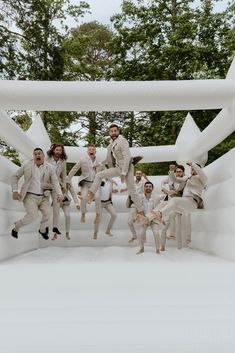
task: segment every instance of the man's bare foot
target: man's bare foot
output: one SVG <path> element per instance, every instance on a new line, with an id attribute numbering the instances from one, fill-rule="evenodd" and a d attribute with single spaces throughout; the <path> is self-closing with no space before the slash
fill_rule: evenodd
<path id="1" fill-rule="evenodd" d="M 131 243 L 135 241 L 136 239 L 137 241 L 137 237 L 136 236 L 132 236 L 131 240 L 130 238 L 128 242 Z"/>
<path id="2" fill-rule="evenodd" d="M 85 223 L 85 213 L 82 213 L 80 221 L 82 222 L 80 223 Z"/>
<path id="3" fill-rule="evenodd" d="M 192 242 L 190 241 L 192 240 L 188 239 L 186 241 L 187 244 L 190 244 Z"/>
<path id="4" fill-rule="evenodd" d="M 165 251 L 165 249 L 166 251 L 165 246 L 161 246 L 160 250 L 163 251 Z"/>
<path id="5" fill-rule="evenodd" d="M 68 232 L 66 232 L 66 239 L 68 240 L 72 239 L 71 238 Z"/>
<path id="6" fill-rule="evenodd" d="M 177 249 L 180 249 L 178 250 L 182 249 L 182 246 L 177 246 Z"/>
<path id="7" fill-rule="evenodd" d="M 56 232 L 51 240 L 53 240 L 51 241 L 57 240 L 57 236 Z"/>
<path id="8" fill-rule="evenodd" d="M 95 241 L 97 238 L 97 233 L 94 233 L 93 238 Z"/>
<path id="9" fill-rule="evenodd" d="M 170 234 L 169 239 L 174 240 L 176 239 L 175 235 L 171 235 Z"/>
<path id="10" fill-rule="evenodd" d="M 112 234 L 110 229 L 107 229 L 105 233 L 106 235 L 113 236 L 113 234 Z"/>
<path id="11" fill-rule="evenodd" d="M 87 198 L 87 203 L 91 203 L 93 201 L 94 197 L 94 193 L 90 191 L 89 192 Z"/>
<path id="12" fill-rule="evenodd" d="M 96 216 L 94 220 L 94 224 L 96 224 L 100 223 L 100 219 L 101 220 L 100 214 L 96 214 Z"/>
<path id="13" fill-rule="evenodd" d="M 158 249 L 156 249 L 156 253 L 159 254 L 160 254 L 160 250 Z"/>
<path id="14" fill-rule="evenodd" d="M 138 255 L 139 254 L 144 253 L 144 248 L 141 248 L 136 254 Z"/>

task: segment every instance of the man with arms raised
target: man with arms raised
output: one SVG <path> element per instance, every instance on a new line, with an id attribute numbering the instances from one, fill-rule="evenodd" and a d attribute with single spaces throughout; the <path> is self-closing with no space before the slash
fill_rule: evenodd
<path id="1" fill-rule="evenodd" d="M 91 202 L 96 192 L 99 188 L 103 179 L 112 178 L 116 176 L 120 176 L 122 183 L 126 183 L 128 191 L 132 200 L 136 207 L 138 212 L 143 214 L 143 208 L 140 196 L 139 196 L 134 184 L 134 178 L 132 162 L 132 158 L 130 154 L 129 146 L 128 142 L 120 133 L 119 127 L 115 124 L 111 124 L 109 128 L 109 133 L 111 140 L 111 142 L 107 148 L 107 155 L 105 161 L 102 162 L 103 165 L 108 165 L 109 169 L 97 173 L 88 195 L 88 202 Z"/>
<path id="2" fill-rule="evenodd" d="M 12 191 L 12 198 L 15 200 L 22 201 L 26 210 L 26 214 L 22 219 L 15 222 L 15 226 L 12 230 L 11 234 L 14 238 L 18 238 L 18 232 L 20 228 L 35 221 L 38 217 L 38 209 L 42 214 L 42 220 L 41 220 L 39 232 L 44 239 L 48 239 L 49 228 L 48 227 L 51 214 L 50 199 L 50 193 L 47 189 L 48 184 L 52 184 L 57 196 L 56 202 L 59 202 L 63 200 L 62 190 L 61 189 L 55 171 L 51 165 L 44 161 L 44 154 L 41 148 L 35 148 L 33 152 L 33 160 L 24 162 L 20 168 L 13 174 L 11 179 Z M 20 192 L 18 192 L 18 185 L 19 181 L 22 176 L 24 176 L 24 182 L 21 188 Z"/>

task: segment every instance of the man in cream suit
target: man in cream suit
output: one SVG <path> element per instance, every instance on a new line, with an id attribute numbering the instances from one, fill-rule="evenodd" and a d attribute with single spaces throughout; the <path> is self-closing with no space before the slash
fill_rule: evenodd
<path id="1" fill-rule="evenodd" d="M 74 166 L 71 170 L 68 175 L 67 182 L 70 183 L 73 176 L 81 169 L 81 174 L 78 180 L 78 184 L 81 188 L 81 222 L 84 223 L 85 221 L 85 216 L 87 212 L 86 204 L 86 200 L 88 193 L 98 171 L 101 170 L 101 164 L 97 161 L 96 156 L 96 147 L 92 144 L 87 145 L 87 157 L 83 158 L 77 163 Z M 96 217 L 93 223 L 99 223 L 100 219 L 101 209 L 101 205 L 100 201 L 99 190 L 95 196 L 95 203 Z"/>
<path id="2" fill-rule="evenodd" d="M 110 179 L 116 176 L 121 176 L 121 183 L 126 183 L 128 191 L 134 204 L 136 205 L 137 211 L 143 213 L 143 208 L 140 196 L 139 197 L 138 193 L 135 188 L 134 182 L 134 178 L 132 162 L 132 158 L 130 154 L 129 146 L 128 142 L 120 133 L 119 127 L 115 124 L 111 124 L 109 128 L 109 133 L 111 141 L 107 149 L 107 155 L 106 159 L 101 164 L 106 165 L 110 168 L 101 172 L 97 173 L 88 195 L 88 202 L 91 202 L 96 192 L 99 188 L 103 179 L 109 178 Z"/>
<path id="3" fill-rule="evenodd" d="M 48 156 L 46 160 L 49 164 L 51 164 L 55 171 L 62 190 L 64 192 L 66 188 L 66 164 L 67 156 L 65 152 L 64 147 L 62 144 L 58 143 L 54 143 L 47 152 L 47 156 Z M 60 205 L 57 201 L 57 195 L 56 191 L 53 187 L 52 185 L 48 185 L 48 189 L 52 190 L 51 191 L 52 202 L 53 208 L 53 232 L 56 234 L 61 234 L 61 233 L 58 228 L 59 217 L 60 211 Z"/>
<path id="4" fill-rule="evenodd" d="M 164 216 L 166 216 L 173 212 L 177 212 L 181 214 L 187 214 L 192 212 L 197 209 L 200 205 L 202 201 L 202 192 L 206 185 L 207 177 L 199 165 L 190 161 L 187 163 L 191 168 L 191 176 L 179 178 L 174 175 L 174 172 L 170 172 L 169 176 L 175 181 L 181 183 L 179 182 L 185 181 L 186 183 L 184 188 L 182 197 L 171 198 L 163 207 L 154 209 L 144 217 L 140 215 L 137 216 L 137 224 L 146 224 L 154 219 L 158 220 L 159 222 L 164 223 Z"/>
<path id="5" fill-rule="evenodd" d="M 18 238 L 18 232 L 20 228 L 36 220 L 38 216 L 38 210 L 40 210 L 42 214 L 42 218 L 40 226 L 39 232 L 43 237 L 44 239 L 48 239 L 49 221 L 51 215 L 50 208 L 51 210 L 49 197 L 50 193 L 48 190 L 48 185 L 52 185 L 57 195 L 56 203 L 62 201 L 63 197 L 62 192 L 57 177 L 53 168 L 51 165 L 44 161 L 44 154 L 41 148 L 35 148 L 33 152 L 33 160 L 24 162 L 20 168 L 13 174 L 11 179 L 12 191 L 13 192 L 12 196 L 14 200 L 22 201 L 26 210 L 26 214 L 22 219 L 15 222 L 15 226 L 12 230 L 11 234 L 14 238 Z M 19 193 L 18 189 L 19 179 L 23 176 L 24 178 L 24 182 Z"/>
<path id="6" fill-rule="evenodd" d="M 160 254 L 160 245 L 159 225 L 153 220 L 147 224 L 141 225 L 137 231 L 140 248 L 138 252 L 136 253 L 139 254 L 144 253 L 144 245 L 147 227 L 150 226 L 152 230 L 155 242 L 156 252 L 158 254 Z M 154 187 L 152 183 L 153 182 L 147 181 L 144 185 L 144 194 L 142 197 L 142 202 L 145 214 L 149 213 L 161 203 L 162 197 L 160 196 L 154 195 L 152 194 Z"/>

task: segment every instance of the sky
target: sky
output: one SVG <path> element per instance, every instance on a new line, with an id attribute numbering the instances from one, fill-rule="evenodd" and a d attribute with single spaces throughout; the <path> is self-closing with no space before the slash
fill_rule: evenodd
<path id="1" fill-rule="evenodd" d="M 83 18 L 82 22 L 87 22 L 95 20 L 101 23 L 106 24 L 110 24 L 110 17 L 116 13 L 120 13 L 122 0 L 84 0 L 90 5 L 90 9 L 92 13 L 93 14 L 87 15 Z M 221 11 L 225 9 L 229 1 L 227 0 L 219 0 L 217 4 L 215 9 L 218 11 Z M 71 2 L 75 4 L 79 4 L 80 0 L 72 0 Z M 199 0 L 195 0 L 195 5 L 196 3 L 200 4 Z M 134 3 L 135 1 L 132 0 Z"/>

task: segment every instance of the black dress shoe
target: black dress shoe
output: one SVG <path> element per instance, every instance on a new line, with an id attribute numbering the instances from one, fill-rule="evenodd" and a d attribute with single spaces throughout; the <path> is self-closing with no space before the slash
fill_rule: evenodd
<path id="1" fill-rule="evenodd" d="M 141 162 L 139 161 L 143 159 L 143 156 L 136 156 L 132 158 L 132 163 L 134 166 L 138 163 Z"/>
<path id="2" fill-rule="evenodd" d="M 45 232 L 48 236 L 49 232 L 49 227 L 46 227 L 46 230 Z"/>
<path id="3" fill-rule="evenodd" d="M 45 240 L 48 240 L 49 238 L 48 234 L 45 232 L 44 233 L 39 230 L 39 232 Z"/>
<path id="4" fill-rule="evenodd" d="M 61 235 L 61 233 L 58 229 L 57 227 L 53 227 L 52 231 L 57 234 Z"/>
<path id="5" fill-rule="evenodd" d="M 11 236 L 17 239 L 18 239 L 18 232 L 14 229 L 12 229 L 11 234 Z"/>

